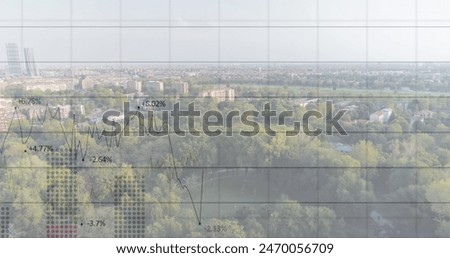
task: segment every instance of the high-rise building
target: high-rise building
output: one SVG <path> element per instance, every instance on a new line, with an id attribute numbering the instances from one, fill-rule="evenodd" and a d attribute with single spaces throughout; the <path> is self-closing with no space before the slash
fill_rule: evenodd
<path id="1" fill-rule="evenodd" d="M 26 69 L 26 75 L 29 76 L 38 76 L 38 72 L 37 70 L 35 61 L 34 56 L 34 52 L 32 48 L 25 48 L 24 50 L 24 54 Z"/>
<path id="2" fill-rule="evenodd" d="M 16 43 L 7 43 L 6 46 L 7 57 L 9 70 L 10 75 L 15 76 L 21 76 L 22 72 L 20 63 L 20 59 L 18 47 Z"/>

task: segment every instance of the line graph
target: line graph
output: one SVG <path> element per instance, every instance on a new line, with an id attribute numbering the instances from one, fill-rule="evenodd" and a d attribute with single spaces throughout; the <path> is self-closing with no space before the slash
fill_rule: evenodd
<path id="1" fill-rule="evenodd" d="M 60 125 L 62 135 L 63 134 L 67 148 L 73 157 L 70 163 L 78 161 L 78 154 L 81 154 L 81 161 L 84 162 L 89 151 L 88 146 L 89 138 L 95 138 L 99 140 L 105 139 L 105 144 L 108 151 L 111 151 L 112 147 L 119 148 L 120 146 L 120 142 L 123 135 L 124 131 L 120 132 L 119 136 L 109 137 L 105 137 L 95 125 L 87 129 L 85 142 L 76 139 L 74 132 L 74 125 L 71 132 L 67 132 L 62 123 L 61 113 L 58 107 L 55 111 L 52 111 L 49 105 L 46 105 L 42 117 L 36 111 L 30 116 L 35 117 L 39 125 L 43 126 L 47 119 L 55 119 Z M 202 171 L 200 198 L 199 208 L 197 208 L 189 187 L 183 182 L 177 170 L 176 159 L 174 155 L 172 143 L 169 134 L 168 140 L 172 157 L 174 174 L 179 186 L 186 191 L 191 201 L 192 207 L 198 221 L 201 226 L 202 199 L 203 197 L 203 183 L 204 171 Z M 29 131 L 25 131 L 20 121 L 17 106 L 10 121 L 8 130 L 3 137 L 3 142 L 0 150 L 0 154 L 2 154 L 9 135 L 14 121 L 18 121 L 19 137 L 24 145 L 28 143 L 34 132 L 34 119 L 31 119 Z M 40 151 L 56 152 L 51 145 L 40 145 Z M 51 234 L 52 237 L 58 237 L 58 234 Z M 72 119 L 75 123 L 75 114 Z M 61 164 L 57 164 L 64 167 L 67 165 Z M 34 145 L 35 152 L 37 147 Z M 73 203 L 76 204 L 78 200 Z"/>
<path id="2" fill-rule="evenodd" d="M 407 0 L 394 2 L 386 0 L 254 1 L 219 0 L 167 1 L 64 1 L 38 4 L 23 0 L 0 2 L 0 65 L 0 237 L 89 237 L 96 238 L 249 237 L 448 237 L 450 221 L 450 135 L 450 70 L 448 5 L 440 1 Z M 349 135 L 338 134 L 340 124 Z"/>
<path id="3" fill-rule="evenodd" d="M 199 224 L 200 226 L 201 224 L 201 219 L 203 203 L 202 204 L 203 196 L 203 185 L 204 171 L 202 171 L 201 185 L 199 211 L 197 211 L 197 209 L 195 205 L 194 200 L 188 186 L 182 182 L 181 178 L 179 176 L 176 165 L 175 157 L 171 140 L 170 141 L 170 136 L 169 134 L 168 139 L 171 153 L 172 157 L 174 173 L 177 180 L 180 186 L 181 187 L 186 190 L 192 203 L 193 209 Z"/>

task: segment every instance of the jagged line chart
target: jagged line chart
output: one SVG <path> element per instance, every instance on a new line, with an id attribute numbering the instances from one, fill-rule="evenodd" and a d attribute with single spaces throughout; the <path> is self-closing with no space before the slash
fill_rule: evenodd
<path id="1" fill-rule="evenodd" d="M 75 114 L 72 118 L 73 123 L 71 130 L 67 130 L 63 124 L 63 120 L 59 108 L 52 110 L 50 106 L 46 105 L 44 111 L 40 113 L 33 111 L 28 127 L 21 122 L 19 108 L 15 107 L 10 120 L 8 128 L 5 132 L 1 133 L 1 138 L 0 155 L 4 153 L 6 144 L 8 140 L 13 134 L 17 135 L 23 145 L 25 145 L 31 140 L 33 133 L 39 133 L 35 131 L 36 126 L 44 126 L 47 120 L 53 120 L 58 123 L 65 142 L 64 146 L 59 146 L 58 149 L 48 149 L 53 152 L 67 151 L 73 156 L 74 162 L 79 161 L 85 161 L 89 153 L 89 143 L 90 139 L 94 139 L 99 142 L 103 142 L 108 151 L 113 151 L 113 149 L 119 149 L 122 138 L 124 134 L 124 129 L 116 136 L 103 136 L 99 127 L 95 125 L 87 127 L 85 133 L 85 139 L 76 139 L 76 119 Z M 177 163 L 173 148 L 173 144 L 169 133 L 167 137 L 172 163 L 173 176 L 176 180 L 177 184 L 187 195 L 199 226 L 202 224 L 202 210 L 204 171 L 201 174 L 201 181 L 199 182 L 200 194 L 199 201 L 195 201 L 191 190 L 186 182 L 181 177 L 177 167 Z M 13 124 L 17 124 L 16 131 L 13 131 Z M 47 234 L 54 237 L 57 233 Z M 131 117 L 130 122 L 131 123 L 135 117 Z M 160 127 L 161 129 L 164 125 L 163 123 Z M 48 225 L 53 227 L 56 225 Z M 68 235 L 73 236 L 74 234 Z"/>

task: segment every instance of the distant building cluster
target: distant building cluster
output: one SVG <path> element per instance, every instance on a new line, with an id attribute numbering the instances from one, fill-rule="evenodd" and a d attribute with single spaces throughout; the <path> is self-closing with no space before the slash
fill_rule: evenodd
<path id="1" fill-rule="evenodd" d="M 370 122 L 373 122 L 384 123 L 388 122 L 392 114 L 393 110 L 391 109 L 386 108 L 375 112 L 370 115 Z"/>
<path id="2" fill-rule="evenodd" d="M 125 82 L 125 87 L 128 92 L 138 93 L 145 92 L 156 93 L 160 93 L 166 91 L 169 93 L 180 94 L 187 94 L 189 91 L 189 84 L 186 82 L 171 82 L 166 88 L 162 81 L 144 80 L 137 77 L 132 79 Z"/>
<path id="3" fill-rule="evenodd" d="M 67 90 L 67 85 L 63 83 L 53 83 L 43 84 L 38 83 L 34 84 L 29 84 L 25 85 L 25 90 L 27 91 L 36 90 L 47 91 L 56 92 L 63 91 Z"/>
<path id="4" fill-rule="evenodd" d="M 142 92 L 142 81 L 138 80 L 131 80 L 127 81 L 127 88 L 129 91 L 138 92 Z"/>
<path id="5" fill-rule="evenodd" d="M 177 94 L 187 94 L 189 91 L 189 84 L 186 82 L 174 82 L 169 86 L 168 91 L 173 91 Z"/>
<path id="6" fill-rule="evenodd" d="M 69 105 L 57 105 L 56 107 L 52 107 L 55 111 L 59 111 L 59 114 L 61 119 L 65 119 L 69 118 L 71 110 L 71 106 Z"/>
<path id="7" fill-rule="evenodd" d="M 163 92 L 164 90 L 164 83 L 160 81 L 145 81 L 144 84 L 144 88 L 151 92 Z"/>
<path id="8" fill-rule="evenodd" d="M 410 126 L 413 127 L 416 122 L 421 121 L 419 122 L 424 122 L 426 118 L 427 119 L 432 118 L 434 114 L 435 113 L 429 110 L 422 110 L 418 112 L 417 112 L 411 117 L 410 122 Z"/>
<path id="9" fill-rule="evenodd" d="M 83 78 L 82 80 L 81 78 L 79 85 L 81 90 L 85 90 L 93 88 L 95 84 L 94 80 L 93 80 L 89 78 Z"/>
<path id="10" fill-rule="evenodd" d="M 0 98 L 0 131 L 5 131 L 8 129 L 9 125 L 12 116 L 13 108 L 12 101 L 13 100 L 9 99 Z"/>
<path id="11" fill-rule="evenodd" d="M 215 99 L 219 102 L 229 101 L 233 102 L 235 99 L 235 90 L 231 88 L 225 88 L 221 89 L 216 89 L 204 91 L 200 93 L 200 97 L 206 98 L 204 97 L 210 97 Z"/>

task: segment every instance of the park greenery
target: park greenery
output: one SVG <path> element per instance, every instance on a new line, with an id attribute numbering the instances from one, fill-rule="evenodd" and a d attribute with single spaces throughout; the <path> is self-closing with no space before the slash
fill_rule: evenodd
<path id="1" fill-rule="evenodd" d="M 75 167 L 61 167 L 63 176 L 77 172 L 77 211 L 71 215 L 76 218 L 79 237 L 113 237 L 118 220 L 123 219 L 114 208 L 121 205 L 135 203 L 144 207 L 145 237 L 368 237 L 385 236 L 408 237 L 450 237 L 450 134 L 450 99 L 445 95 L 390 94 L 377 90 L 333 89 L 333 84 L 326 87 L 295 87 L 287 85 L 273 86 L 237 83 L 233 87 L 239 97 L 234 101 L 219 102 L 213 98 L 197 98 L 196 92 L 212 86 L 205 82 L 192 83 L 190 95 L 174 97 L 153 94 L 151 98 L 164 99 L 168 110 L 178 101 L 184 109 L 193 100 L 202 113 L 213 109 L 225 114 L 231 110 L 261 110 L 268 101 L 276 111 L 292 110 L 295 114 L 287 120 L 286 125 L 273 125 L 278 134 L 270 136 L 262 132 L 251 138 L 239 135 L 210 137 L 204 134 L 197 136 L 140 136 L 134 135 L 118 138 L 99 137 L 96 133 L 86 134 L 89 128 L 104 129 L 104 125 L 91 123 L 87 114 L 110 109 L 122 110 L 124 101 L 131 101 L 123 88 L 115 86 L 97 86 L 90 90 L 72 93 L 73 98 L 48 98 L 46 104 L 83 104 L 87 115 L 78 115 L 63 120 L 47 118 L 43 125 L 26 118 L 14 119 L 2 151 L 0 163 L 0 201 L 11 210 L 10 237 L 45 237 L 48 213 L 57 212 L 49 207 L 48 191 L 50 182 L 47 176 L 51 166 L 47 153 L 36 151 L 24 151 L 30 146 L 51 145 L 56 153 L 62 148 L 72 148 L 77 154 Z M 309 110 L 318 110 L 325 113 L 325 100 L 332 100 L 336 109 L 354 106 L 345 115 L 342 122 L 349 135 L 287 136 L 282 132 L 292 128 L 294 121 L 302 121 L 302 115 Z M 135 183 L 116 198 L 113 185 L 122 176 L 129 178 L 144 178 L 143 184 Z M 388 107 L 394 112 L 386 123 L 370 122 L 370 114 Z M 18 87 L 4 90 L 9 95 L 50 96 L 50 92 L 24 92 Z M 302 106 L 296 105 L 293 100 L 317 98 L 318 102 Z M 412 117 L 422 111 L 432 111 L 433 115 L 413 122 Z M 100 227 L 87 226 L 89 220 L 100 220 L 106 222 Z M 311 121 L 311 127 L 323 127 L 323 118 Z M 139 199 L 132 192 L 142 186 L 144 199 Z M 92 162 L 92 156 L 107 156 L 104 162 Z M 230 130 L 237 131 L 247 126 L 238 122 Z M 64 190 L 67 186 L 62 179 L 57 186 Z M 137 131 L 138 125 L 132 121 L 132 131 Z M 346 152 L 335 146 L 349 146 Z M 202 120 L 197 120 L 197 127 L 200 131 Z M 161 126 L 161 118 L 157 118 L 155 122 Z M 27 139 L 30 128 L 34 130 Z M 63 197 L 57 202 L 67 202 Z M 7 134 L 2 132 L 2 141 Z"/>

